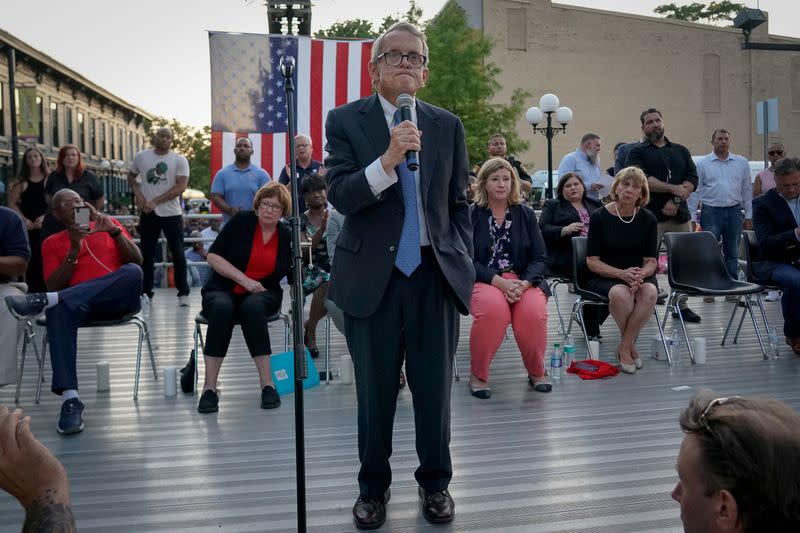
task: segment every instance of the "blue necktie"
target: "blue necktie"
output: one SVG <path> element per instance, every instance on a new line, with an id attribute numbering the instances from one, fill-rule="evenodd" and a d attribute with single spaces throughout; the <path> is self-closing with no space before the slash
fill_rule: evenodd
<path id="1" fill-rule="evenodd" d="M 404 220 L 395 262 L 395 266 L 407 276 L 411 275 L 421 262 L 418 209 L 415 174 L 407 168 L 407 164 L 403 162 L 395 168 L 402 190 L 405 210 L 404 215 Z M 395 114 L 393 123 L 394 127 L 401 122 L 400 110 L 398 109 Z"/>

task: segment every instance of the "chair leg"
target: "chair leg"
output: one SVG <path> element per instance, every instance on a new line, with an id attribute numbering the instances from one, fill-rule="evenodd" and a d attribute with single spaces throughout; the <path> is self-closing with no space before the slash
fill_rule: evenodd
<path id="1" fill-rule="evenodd" d="M 44 367 L 46 361 L 47 349 L 48 335 L 46 329 L 43 338 L 42 344 L 41 359 L 41 363 L 39 366 L 39 375 L 37 381 L 37 387 L 35 399 L 35 403 L 38 405 L 40 400 L 41 390 L 41 385 L 44 379 L 43 375 Z"/>
<path id="2" fill-rule="evenodd" d="M 693 351 L 691 344 L 682 314 L 680 307 L 678 303 L 679 299 L 676 298 L 676 302 L 675 306 L 677 310 L 684 338 L 686 342 L 687 348 L 690 358 L 691 363 L 694 364 L 695 361 Z M 672 362 L 670 359 L 670 365 Z"/>
<path id="3" fill-rule="evenodd" d="M 668 360 L 669 362 L 669 348 L 667 344 L 665 335 L 664 330 L 659 319 L 657 309 L 655 305 L 653 308 L 653 313 L 656 320 L 657 327 L 658 327 L 661 339 L 664 349 L 664 353 L 667 354 Z"/>
<path id="4" fill-rule="evenodd" d="M 757 293 L 756 297 L 756 301 L 760 310 L 763 322 L 765 327 L 765 331 L 769 332 L 769 328 L 770 326 L 768 322 L 767 316 L 763 304 L 762 293 Z"/>
<path id="5" fill-rule="evenodd" d="M 325 358 L 325 381 L 326 385 L 330 385 L 330 356 L 331 326 L 331 319 L 329 314 L 326 315 L 325 330 L 326 339 Z"/>
<path id="6" fill-rule="evenodd" d="M 585 325 L 585 321 L 583 313 L 583 306 L 590 302 L 582 300 L 580 304 L 577 309 L 578 319 L 576 322 L 580 327 L 588 350 L 589 342 L 588 336 Z"/>
<path id="7" fill-rule="evenodd" d="M 563 316 L 560 309 L 560 304 L 558 294 L 558 286 L 563 283 L 557 280 L 551 286 L 551 292 L 554 300 L 554 304 L 556 309 L 559 320 L 560 327 L 559 331 L 563 337 L 566 335 L 564 321 Z"/>
<path id="8" fill-rule="evenodd" d="M 459 382 L 461 378 L 460 377 L 459 367 L 457 355 L 454 354 L 453 365 L 454 377 L 454 381 Z"/>
<path id="9" fill-rule="evenodd" d="M 747 310 L 748 309 L 742 309 L 742 311 L 735 336 L 734 337 L 734 344 L 738 343 L 738 340 L 743 324 Z M 737 306 L 738 308 L 738 304 L 737 302 Z"/>
<path id="10" fill-rule="evenodd" d="M 728 321 L 721 343 L 721 346 L 724 346 L 732 324 L 735 317 L 736 312 L 738 308 L 738 303 L 734 306 Z M 736 343 L 738 336 L 738 330 L 733 342 Z M 741 321 L 740 326 L 741 328 Z"/>
<path id="11" fill-rule="evenodd" d="M 142 347 L 144 340 L 144 335 L 142 327 L 138 322 L 134 322 L 137 326 L 139 331 L 137 347 L 137 352 L 135 373 L 135 377 L 133 399 L 135 402 L 138 398 L 138 390 L 140 374 L 141 358 Z"/>
<path id="12" fill-rule="evenodd" d="M 19 405 L 19 399 L 21 390 L 22 378 L 26 356 L 27 346 L 29 342 L 34 342 L 33 335 L 34 335 L 30 321 L 26 321 L 23 329 L 24 333 L 23 343 L 21 352 L 19 368 L 17 374 L 17 379 L 14 403 Z"/>
<path id="13" fill-rule="evenodd" d="M 202 334 L 200 324 L 195 323 L 194 338 L 194 348 L 193 352 L 194 356 L 194 363 L 195 373 L 194 388 L 193 392 L 197 390 L 199 375 L 199 369 L 198 365 L 199 355 L 198 347 L 199 345 L 198 341 L 202 342 Z"/>
<path id="14" fill-rule="evenodd" d="M 750 304 L 750 297 L 751 296 L 747 295 L 747 304 L 746 310 L 749 312 L 754 328 L 762 353 L 764 359 L 768 359 L 768 355 L 764 346 L 763 342 L 757 323 L 755 316 L 752 310 L 752 306 Z"/>
<path id="15" fill-rule="evenodd" d="M 292 331 L 292 327 L 290 319 L 288 315 L 282 314 L 280 316 L 284 323 L 284 351 L 289 351 L 289 347 L 290 333 Z"/>

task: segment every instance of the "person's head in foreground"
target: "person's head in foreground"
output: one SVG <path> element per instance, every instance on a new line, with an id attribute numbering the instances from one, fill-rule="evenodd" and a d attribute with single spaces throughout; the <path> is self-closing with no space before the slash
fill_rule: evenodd
<path id="1" fill-rule="evenodd" d="M 800 531 L 800 416 L 787 405 L 777 400 L 754 397 L 719 397 L 705 388 L 695 393 L 680 418 L 680 425 L 685 433 L 676 464 L 679 480 L 671 495 L 679 504 L 685 533 L 761 532 L 784 533 Z"/>

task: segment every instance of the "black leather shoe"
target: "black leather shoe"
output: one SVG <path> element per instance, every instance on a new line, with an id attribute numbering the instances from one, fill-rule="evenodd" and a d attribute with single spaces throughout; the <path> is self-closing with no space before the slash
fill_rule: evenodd
<path id="1" fill-rule="evenodd" d="M 424 517 L 428 522 L 436 524 L 443 523 L 448 523 L 452 521 L 454 517 L 454 501 L 447 490 L 429 492 L 420 487 L 419 494 L 422 500 L 422 509 Z"/>
<path id="2" fill-rule="evenodd" d="M 360 495 L 355 503 L 352 511 L 355 524 L 358 529 L 367 530 L 376 529 L 380 527 L 385 523 L 386 517 L 386 504 L 389 500 L 391 494 L 388 488 L 383 497 L 372 497 L 364 495 Z"/>
<path id="3" fill-rule="evenodd" d="M 700 323 L 702 318 L 689 308 L 688 307 L 684 309 L 681 309 L 681 313 L 685 322 L 694 323 Z M 673 312 L 672 315 L 673 318 L 677 319 L 679 318 L 677 312 Z"/>

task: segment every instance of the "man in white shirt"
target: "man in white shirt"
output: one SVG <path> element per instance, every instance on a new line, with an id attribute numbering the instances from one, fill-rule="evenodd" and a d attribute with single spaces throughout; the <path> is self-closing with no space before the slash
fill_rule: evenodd
<path id="1" fill-rule="evenodd" d="M 703 230 L 712 232 L 718 240 L 722 239 L 722 249 L 727 270 L 734 279 L 738 277 L 739 242 L 743 224 L 745 229 L 752 229 L 752 185 L 749 164 L 746 158 L 730 152 L 731 137 L 729 131 L 717 128 L 712 135 L 711 142 L 713 148 L 712 152 L 701 159 L 697 164 L 699 182 L 696 191 L 691 194 L 687 202 L 692 219 L 695 220 L 698 202 L 702 205 L 699 221 Z M 741 210 L 744 209 L 744 222 Z"/>
<path id="2" fill-rule="evenodd" d="M 604 187 L 599 178 L 605 173 L 600 165 L 598 156 L 602 146 L 602 141 L 599 135 L 592 133 L 587 133 L 582 137 L 580 147 L 575 151 L 563 157 L 559 165 L 558 172 L 558 178 L 567 173 L 572 172 L 578 175 L 583 181 L 588 196 L 594 199 L 599 199 L 599 195 L 598 191 Z"/>
<path id="3" fill-rule="evenodd" d="M 189 167 L 187 159 L 171 150 L 173 136 L 170 128 L 162 127 L 157 130 L 154 140 L 154 147 L 136 154 L 129 168 L 127 179 L 134 194 L 135 202 L 140 211 L 140 246 L 143 257 L 142 269 L 144 274 L 142 293 L 153 299 L 154 258 L 158 241 L 162 229 L 167 240 L 175 270 L 174 277 L 178 292 L 179 306 L 188 306 L 189 287 L 187 281 L 186 260 L 184 254 L 182 211 L 180 197 L 187 187 L 189 175 Z"/>

